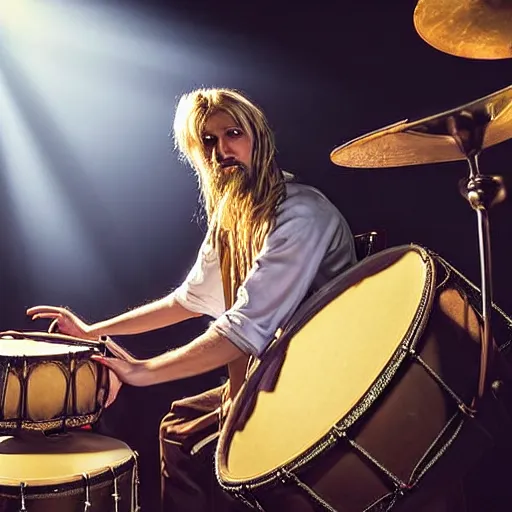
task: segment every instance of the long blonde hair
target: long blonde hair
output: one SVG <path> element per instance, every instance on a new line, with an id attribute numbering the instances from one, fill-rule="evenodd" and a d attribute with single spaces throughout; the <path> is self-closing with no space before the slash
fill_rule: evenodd
<path id="1" fill-rule="evenodd" d="M 174 139 L 181 156 L 187 160 L 196 172 L 207 217 L 211 241 L 219 255 L 222 269 L 226 306 L 230 307 L 236 299 L 236 291 L 245 279 L 275 222 L 276 208 L 285 196 L 285 180 L 276 162 L 274 136 L 262 111 L 242 94 L 232 89 L 198 89 L 182 96 L 178 103 L 174 123 Z M 252 153 L 251 168 L 231 175 L 228 180 L 222 180 L 217 166 L 207 155 L 203 141 L 203 135 L 206 123 L 210 116 L 218 112 L 227 113 L 252 139 Z"/>

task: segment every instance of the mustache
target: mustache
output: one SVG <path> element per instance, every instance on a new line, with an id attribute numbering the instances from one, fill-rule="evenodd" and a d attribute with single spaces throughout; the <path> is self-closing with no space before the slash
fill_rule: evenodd
<path id="1" fill-rule="evenodd" d="M 233 158 L 227 158 L 212 166 L 211 185 L 218 194 L 223 194 L 227 192 L 231 195 L 246 194 L 250 189 L 252 185 L 252 177 L 248 167 L 243 163 Z"/>
<path id="2" fill-rule="evenodd" d="M 218 162 L 218 166 L 222 169 L 224 169 L 228 167 L 237 167 L 243 170 L 246 169 L 246 165 L 234 158 L 227 158 Z"/>

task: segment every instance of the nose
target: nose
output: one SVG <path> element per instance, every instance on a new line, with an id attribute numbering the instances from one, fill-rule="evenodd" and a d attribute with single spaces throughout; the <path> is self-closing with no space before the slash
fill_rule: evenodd
<path id="1" fill-rule="evenodd" d="M 229 158 L 235 158 L 235 153 L 229 140 L 223 137 L 219 137 L 215 150 L 216 150 L 216 159 L 218 163 Z"/>

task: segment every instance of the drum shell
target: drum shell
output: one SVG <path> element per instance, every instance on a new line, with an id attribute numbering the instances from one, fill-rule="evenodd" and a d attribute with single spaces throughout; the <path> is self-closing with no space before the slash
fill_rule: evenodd
<path id="1" fill-rule="evenodd" d="M 392 505 L 398 510 L 421 510 L 422 505 L 429 506 L 429 500 L 466 473 L 482 453 L 487 452 L 509 418 L 490 394 L 480 406 L 477 421 L 462 413 L 458 403 L 443 386 L 453 392 L 465 404 L 471 404 L 477 386 L 480 356 L 480 321 L 478 313 L 470 306 L 460 285 L 440 259 L 417 246 L 394 248 L 372 257 L 373 261 L 363 263 L 353 272 L 354 278 L 341 277 L 307 302 L 296 315 L 287 331 L 271 348 L 238 397 L 222 432 L 217 453 L 217 474 L 219 482 L 228 492 L 249 503 L 257 503 L 266 511 L 281 510 L 310 511 L 317 510 L 315 500 L 320 497 L 331 509 L 350 512 L 365 510 L 385 510 Z M 311 318 L 322 314 L 322 308 L 340 293 L 340 285 L 350 288 L 359 284 L 358 277 L 365 276 L 365 267 L 375 267 L 375 261 L 382 261 L 382 266 L 400 264 L 400 255 L 414 250 L 424 259 L 432 278 L 425 286 L 424 296 L 408 347 L 441 379 L 440 384 L 411 353 L 407 354 L 400 348 L 403 340 L 397 340 L 397 350 L 378 378 L 352 411 L 322 438 L 294 459 L 258 476 L 239 478 L 230 474 L 227 456 L 235 430 L 243 429 L 262 386 L 268 391 L 268 382 L 276 382 L 281 369 L 275 361 L 281 359 L 286 365 L 286 353 L 295 336 Z M 343 326 L 334 327 L 334 333 L 340 335 Z M 371 456 L 376 464 L 361 453 L 361 449 Z"/>
<path id="2" fill-rule="evenodd" d="M 0 442 L 0 463 L 2 467 L 0 479 L 0 512 L 19 512 L 22 506 L 22 497 L 27 512 L 107 512 L 137 512 L 139 503 L 138 490 L 138 467 L 136 455 L 122 442 L 115 439 L 84 432 L 74 432 L 66 434 L 58 434 L 62 438 L 57 440 L 63 452 L 73 453 L 75 460 L 74 465 L 80 469 L 80 458 L 95 454 L 101 459 L 101 446 L 107 442 L 123 454 L 107 465 L 99 462 L 93 470 L 89 467 L 83 471 L 64 477 L 60 474 L 56 477 L 49 468 L 44 478 L 24 478 L 14 477 L 1 458 L 16 454 L 14 449 L 6 450 Z M 38 440 L 30 437 L 37 434 L 22 434 L 26 437 L 20 441 L 27 444 L 19 453 L 33 457 L 35 467 L 44 465 L 45 460 L 55 448 L 46 449 L 46 445 L 53 443 L 55 439 Z M 84 506 L 86 501 L 90 503 L 89 507 Z M 115 496 L 119 497 L 116 504 Z M 82 447 L 77 449 L 77 443 Z"/>
<path id="3" fill-rule="evenodd" d="M 85 348 L 78 351 L 35 355 L 0 355 L 0 431 L 6 433 L 18 431 L 33 431 L 54 432 L 95 423 L 102 413 L 108 394 L 109 383 L 108 370 L 101 364 L 91 359 L 91 355 L 100 353 L 96 348 Z M 28 338 L 25 342 L 39 343 Z"/>

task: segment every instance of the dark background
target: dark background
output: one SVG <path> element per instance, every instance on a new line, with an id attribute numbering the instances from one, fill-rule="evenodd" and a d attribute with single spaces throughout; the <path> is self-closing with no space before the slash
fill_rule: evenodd
<path id="1" fill-rule="evenodd" d="M 45 322 L 34 324 L 24 314 L 26 307 L 38 304 L 67 305 L 91 323 L 162 296 L 180 283 L 193 262 L 205 228 L 198 219 L 196 182 L 192 172 L 176 159 L 169 134 L 176 99 L 182 93 L 199 86 L 225 86 L 242 90 L 265 110 L 276 133 L 279 165 L 326 193 L 348 219 L 354 233 L 376 230 L 385 232 L 388 246 L 417 242 L 438 252 L 473 281 L 479 284 L 476 215 L 458 192 L 458 181 L 468 173 L 464 162 L 375 170 L 352 170 L 335 166 L 329 159 L 330 150 L 342 143 L 402 119 L 414 119 L 448 110 L 510 85 L 512 60 L 492 61 L 463 59 L 438 52 L 416 34 L 412 21 L 415 0 L 343 2 L 167 2 L 151 0 L 89 3 L 85 15 L 78 2 L 46 2 L 65 11 L 72 44 L 48 46 L 46 56 L 53 64 L 50 72 L 59 86 L 43 87 L 30 66 L 21 66 L 20 46 L 3 43 L 0 62 L 4 107 L 15 108 L 31 137 L 26 147 L 9 147 L 9 135 L 17 128 L 0 113 L 0 295 L 0 329 L 46 330 Z M 102 419 L 102 431 L 125 440 L 141 453 L 143 498 L 147 510 L 155 510 L 158 491 L 157 426 L 172 400 L 217 384 L 224 373 L 220 372 L 145 389 L 123 388 L 119 398 Z M 491 211 L 495 302 L 512 312 L 510 262 L 512 254 L 511 203 L 508 199 Z M 206 321 L 200 319 L 144 335 L 121 340 L 138 357 L 149 357 L 187 342 L 204 329 Z M 481 157 L 482 172 L 502 175 L 510 187 L 512 145 L 509 141 L 485 151 Z M 30 145 L 48 172 L 35 178 L 21 160 Z M 12 192 L 12 175 L 26 177 L 17 196 Z M 58 188 L 46 189 L 43 184 L 58 184 Z M 53 211 L 61 203 L 68 209 Z"/>

